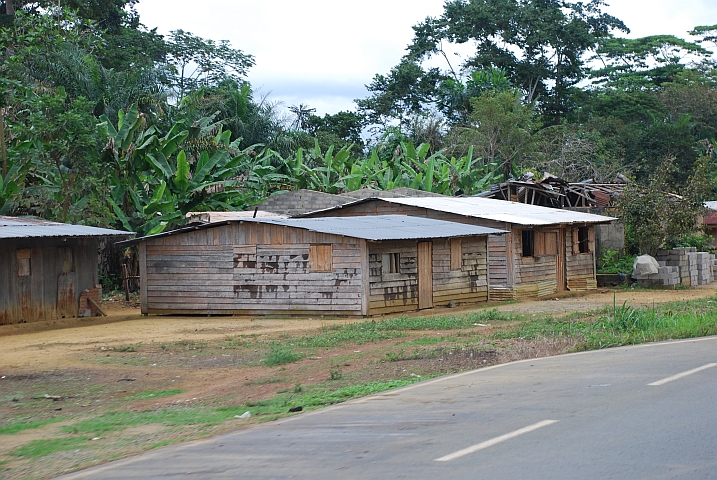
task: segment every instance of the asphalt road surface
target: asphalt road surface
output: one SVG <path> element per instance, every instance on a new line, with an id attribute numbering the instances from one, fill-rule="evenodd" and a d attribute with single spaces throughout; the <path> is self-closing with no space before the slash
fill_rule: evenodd
<path id="1" fill-rule="evenodd" d="M 717 479 L 717 337 L 613 349 L 517 362 L 445 377 L 217 437 L 165 448 L 70 475 L 62 478 L 121 479 L 142 478 L 261 479 L 288 478 L 313 479 L 373 479 L 396 478 L 423 479 L 676 479 Z"/>

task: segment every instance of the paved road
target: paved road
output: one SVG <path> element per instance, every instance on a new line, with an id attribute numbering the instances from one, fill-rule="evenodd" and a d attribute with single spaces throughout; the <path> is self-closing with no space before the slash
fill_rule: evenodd
<path id="1" fill-rule="evenodd" d="M 397 478 L 424 479 L 593 479 L 686 479 L 717 478 L 717 336 L 703 339 L 621 348 L 518 362 L 446 377 L 342 404 L 338 406 L 200 441 L 169 447 L 64 477 L 68 479 L 190 478 L 213 479 L 246 478 L 362 479 Z"/>

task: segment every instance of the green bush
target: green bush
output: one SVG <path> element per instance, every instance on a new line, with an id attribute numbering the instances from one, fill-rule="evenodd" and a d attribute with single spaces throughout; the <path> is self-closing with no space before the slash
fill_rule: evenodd
<path id="1" fill-rule="evenodd" d="M 609 274 L 628 273 L 632 272 L 634 262 L 636 257 L 634 255 L 624 254 L 622 252 L 615 250 L 607 250 L 602 252 L 598 263 L 597 270 L 597 274 Z"/>
<path id="2" fill-rule="evenodd" d="M 688 234 L 678 238 L 669 238 L 666 244 L 665 248 L 695 247 L 700 252 L 709 252 L 711 253 L 715 250 L 711 243 L 713 239 L 710 235 L 703 233 L 699 233 L 697 234 Z"/>
<path id="3" fill-rule="evenodd" d="M 276 366 L 295 362 L 302 359 L 304 355 L 299 353 L 295 353 L 288 349 L 282 347 L 272 346 L 267 357 L 263 362 L 265 366 Z"/>

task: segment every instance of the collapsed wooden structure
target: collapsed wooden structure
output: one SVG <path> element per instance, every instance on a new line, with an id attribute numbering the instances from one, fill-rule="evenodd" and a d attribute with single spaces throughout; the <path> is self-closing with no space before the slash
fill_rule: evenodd
<path id="1" fill-rule="evenodd" d="M 488 297 L 487 264 L 487 236 L 506 233 L 502 230 L 422 218 L 390 215 L 358 218 L 285 219 L 271 218 L 246 218 L 198 225 L 122 243 L 139 245 L 141 309 L 143 314 L 238 314 L 369 315 L 413 310 L 448 304 L 486 301 Z"/>
<path id="2" fill-rule="evenodd" d="M 540 181 L 524 180 L 514 180 L 492 185 L 489 190 L 478 195 L 480 197 L 554 208 L 601 207 L 612 207 L 626 187 L 626 183 L 595 183 L 591 181 L 576 183 L 569 183 L 557 177 L 548 175 Z"/>
<path id="3" fill-rule="evenodd" d="M 442 197 L 438 198 L 368 198 L 332 208 L 306 214 L 301 218 L 313 218 L 342 216 L 348 217 L 395 214 L 415 216 L 500 229 L 510 232 L 504 236 L 489 236 L 489 269 L 488 276 L 490 300 L 496 300 L 543 296 L 566 290 L 579 291 L 596 289 L 595 244 L 595 224 L 610 223 L 615 218 L 506 201 L 476 197 Z"/>
<path id="4" fill-rule="evenodd" d="M 98 248 L 100 240 L 109 237 L 117 239 L 126 238 L 134 234 L 114 230 L 58 223 L 41 220 L 0 216 L 0 325 L 22 323 L 90 315 L 100 312 L 101 288 L 98 284 Z"/>

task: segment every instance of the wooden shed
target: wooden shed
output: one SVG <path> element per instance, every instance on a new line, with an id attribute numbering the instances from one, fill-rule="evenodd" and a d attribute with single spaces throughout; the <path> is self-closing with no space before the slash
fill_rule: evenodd
<path id="1" fill-rule="evenodd" d="M 416 216 L 501 229 L 511 232 L 504 236 L 491 236 L 489 240 L 489 268 L 490 300 L 496 300 L 543 296 L 566 290 L 577 291 L 596 289 L 595 224 L 610 223 L 615 218 L 513 202 L 475 197 L 444 197 L 438 198 L 370 198 L 346 204 L 342 206 L 306 214 L 301 217 L 317 218 L 327 216 L 356 216 L 398 214 Z"/>
<path id="2" fill-rule="evenodd" d="M 284 219 L 263 218 L 232 220 L 195 226 L 126 242 L 139 244 L 142 313 L 147 314 L 238 314 L 367 315 L 415 310 L 450 304 L 487 301 L 487 237 L 491 234 L 504 234 L 500 230 L 423 218 L 400 216 L 374 216 L 359 218 Z"/>
<path id="3" fill-rule="evenodd" d="M 109 237 L 129 237 L 131 233 L 99 228 L 50 222 L 42 220 L 0 216 L 0 324 L 13 324 L 89 315 L 98 310 L 91 302 L 101 302 L 101 289 L 98 285 L 98 247 L 100 240 Z"/>

